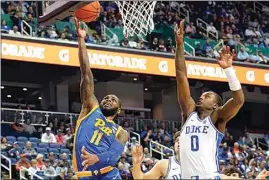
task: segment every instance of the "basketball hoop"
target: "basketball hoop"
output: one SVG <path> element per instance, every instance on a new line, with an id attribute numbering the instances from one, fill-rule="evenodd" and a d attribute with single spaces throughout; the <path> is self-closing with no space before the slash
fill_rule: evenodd
<path id="1" fill-rule="evenodd" d="M 123 22 L 124 26 L 123 31 L 124 35 L 128 37 L 128 35 L 132 36 L 136 35 L 140 36 L 141 35 L 146 35 L 154 30 L 154 23 L 153 18 L 154 8 L 156 4 L 157 1 L 115 1 L 115 2 L 119 8 L 119 11 L 122 17 Z"/>

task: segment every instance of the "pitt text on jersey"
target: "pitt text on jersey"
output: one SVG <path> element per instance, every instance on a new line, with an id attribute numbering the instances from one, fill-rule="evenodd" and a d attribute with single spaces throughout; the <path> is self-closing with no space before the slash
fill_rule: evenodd
<path id="1" fill-rule="evenodd" d="M 94 132 L 92 137 L 90 141 L 90 142 L 96 144 L 94 145 L 99 145 L 99 143 L 104 133 L 105 134 L 108 136 L 111 136 L 112 132 L 112 129 L 109 127 L 105 126 L 106 124 L 107 123 L 103 120 L 99 118 L 97 118 L 95 123 L 94 126 L 96 128 L 97 128 Z"/>

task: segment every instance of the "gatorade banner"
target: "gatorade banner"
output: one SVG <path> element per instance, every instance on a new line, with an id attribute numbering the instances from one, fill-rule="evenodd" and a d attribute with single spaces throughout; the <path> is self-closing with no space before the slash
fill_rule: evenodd
<path id="1" fill-rule="evenodd" d="M 109 48 L 102 48 L 102 50 L 95 48 L 94 49 L 88 48 L 89 60 L 92 68 L 109 70 L 156 75 L 175 77 L 174 58 L 170 55 L 165 56 L 163 55 L 159 56 L 153 53 L 145 55 L 145 53 L 140 53 L 132 51 L 121 50 L 113 51 Z M 11 60 L 41 63 L 79 67 L 78 52 L 77 45 L 62 43 L 64 45 L 52 43 L 50 44 L 42 41 L 36 42 L 12 40 L 8 39 L 2 39 L 2 51 L 1 58 L 7 60 Z M 189 56 L 187 62 L 188 77 L 190 78 L 213 81 L 227 81 L 226 76 L 222 69 L 218 66 L 217 62 L 206 62 L 198 61 L 197 58 L 192 60 Z M 234 65 L 238 78 L 242 84 L 247 84 L 265 86 L 269 86 L 269 68 L 248 67 Z"/>

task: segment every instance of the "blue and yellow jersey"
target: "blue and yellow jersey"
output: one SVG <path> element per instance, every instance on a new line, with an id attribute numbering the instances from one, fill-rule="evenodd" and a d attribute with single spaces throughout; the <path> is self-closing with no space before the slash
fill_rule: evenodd
<path id="1" fill-rule="evenodd" d="M 74 139 L 73 157 L 72 161 L 75 172 L 79 172 L 83 170 L 81 154 L 82 147 L 84 146 L 87 151 L 92 154 L 99 154 L 108 151 L 112 143 L 120 130 L 121 127 L 116 124 L 112 121 L 106 120 L 105 116 L 103 115 L 98 105 L 92 109 L 90 113 L 83 118 L 77 121 L 76 129 Z M 87 171 L 103 168 L 101 165 L 97 163 L 88 167 Z"/>

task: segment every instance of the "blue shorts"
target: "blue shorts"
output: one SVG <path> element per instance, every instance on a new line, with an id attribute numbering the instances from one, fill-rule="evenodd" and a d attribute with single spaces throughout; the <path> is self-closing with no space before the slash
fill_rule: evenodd
<path id="1" fill-rule="evenodd" d="M 81 177 L 77 179 L 81 180 L 121 180 L 121 177 L 118 169 L 116 168 L 114 168 L 114 169 L 107 173 L 102 175 L 93 176 L 89 177 Z"/>

